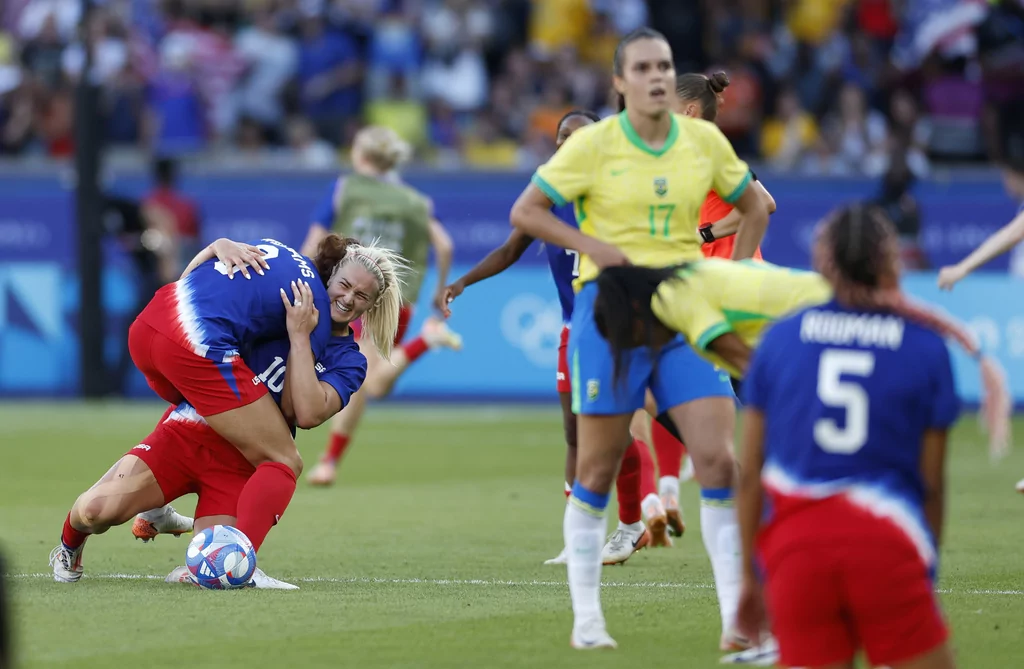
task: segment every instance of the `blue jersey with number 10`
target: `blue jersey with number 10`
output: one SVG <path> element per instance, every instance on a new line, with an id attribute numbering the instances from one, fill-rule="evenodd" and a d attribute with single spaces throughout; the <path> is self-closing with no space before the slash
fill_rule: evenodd
<path id="1" fill-rule="evenodd" d="M 743 383 L 745 405 L 762 411 L 765 419 L 764 484 L 773 501 L 770 522 L 777 521 L 804 504 L 839 495 L 856 506 L 896 524 L 918 548 L 926 562 L 935 564 L 934 540 L 923 515 L 924 488 L 920 473 L 922 435 L 929 429 L 946 430 L 955 423 L 961 406 L 954 387 L 949 351 L 939 334 L 892 314 L 849 310 L 834 301 L 798 313 L 773 325 L 757 349 Z"/>
<path id="2" fill-rule="evenodd" d="M 287 340 L 286 315 L 280 292 L 284 288 L 289 300 L 293 299 L 290 282 L 307 281 L 313 293 L 315 306 L 322 316 L 311 336 L 311 345 L 314 356 L 318 359 L 323 355 L 330 335 L 331 326 L 329 297 L 312 261 L 291 248 L 273 239 L 264 239 L 254 243 L 263 253 L 269 267 L 262 276 L 249 269 L 251 279 L 237 275 L 229 281 L 224 263 L 211 261 L 202 264 L 178 283 L 175 291 L 178 324 L 188 345 L 200 355 L 218 360 L 262 340 Z"/>
<path id="3" fill-rule="evenodd" d="M 563 323 L 568 323 L 571 319 L 575 298 L 572 283 L 579 275 L 579 253 L 574 250 L 569 250 L 546 243 L 545 248 L 551 272 L 557 291 L 562 310 Z M 553 209 L 553 213 L 566 224 L 577 227 L 573 204 L 568 204 Z"/>

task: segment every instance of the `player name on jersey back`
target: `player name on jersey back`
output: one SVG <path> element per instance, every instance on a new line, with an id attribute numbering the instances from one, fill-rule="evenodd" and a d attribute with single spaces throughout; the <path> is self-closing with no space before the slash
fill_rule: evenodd
<path id="1" fill-rule="evenodd" d="M 844 313 L 816 310 L 809 310 L 801 317 L 800 332 L 801 342 L 831 345 L 884 348 L 897 351 L 902 345 L 906 322 L 898 316 L 883 314 L 862 314 Z"/>

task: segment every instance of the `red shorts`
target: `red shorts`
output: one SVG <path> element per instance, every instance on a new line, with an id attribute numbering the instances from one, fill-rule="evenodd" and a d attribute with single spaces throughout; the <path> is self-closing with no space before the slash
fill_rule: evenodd
<path id="1" fill-rule="evenodd" d="M 197 493 L 199 498 L 195 513 L 196 518 L 217 515 L 237 516 L 236 506 L 243 487 L 255 470 L 236 448 L 207 426 L 172 421 L 160 423 L 149 436 L 126 454 L 138 456 L 152 471 L 168 503 L 188 493 Z"/>
<path id="2" fill-rule="evenodd" d="M 136 319 L 129 330 L 128 345 L 133 362 L 144 375 L 149 385 L 159 397 L 172 404 L 177 404 L 186 399 L 202 416 L 211 416 L 247 405 L 269 393 L 263 382 L 249 369 L 239 355 L 226 362 L 219 362 L 199 356 L 170 339 L 145 322 Z"/>
<path id="3" fill-rule="evenodd" d="M 569 366 L 567 356 L 567 351 L 570 332 L 570 325 L 563 325 L 560 335 L 558 350 L 558 358 L 557 367 L 556 386 L 558 393 L 572 393 L 572 384 L 569 371 Z"/>
<path id="4" fill-rule="evenodd" d="M 949 635 L 925 563 L 909 537 L 891 521 L 880 519 L 838 497 L 814 503 L 771 525 L 758 541 L 767 579 L 766 594 L 772 629 L 779 642 L 782 665 L 791 667 L 828 665 L 849 661 L 861 647 L 874 667 L 900 664 L 930 651 L 945 642 Z"/>
<path id="5" fill-rule="evenodd" d="M 397 347 L 402 341 L 406 333 L 413 314 L 413 305 L 407 304 L 403 304 L 399 313 L 399 319 L 394 344 Z M 361 337 L 361 319 L 358 319 L 349 325 L 358 341 Z"/>

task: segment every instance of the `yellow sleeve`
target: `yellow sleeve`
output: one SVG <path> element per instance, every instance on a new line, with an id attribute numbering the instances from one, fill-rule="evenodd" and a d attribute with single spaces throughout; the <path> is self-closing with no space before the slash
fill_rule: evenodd
<path id="1" fill-rule="evenodd" d="M 712 187 L 722 200 L 730 204 L 735 203 L 743 193 L 753 177 L 748 165 L 738 157 L 731 144 L 721 131 L 712 123 L 706 124 L 713 169 Z"/>
<path id="2" fill-rule="evenodd" d="M 732 327 L 721 310 L 714 308 L 701 293 L 700 289 L 686 279 L 665 281 L 652 299 L 652 309 L 656 317 L 670 329 L 683 335 L 694 349 L 706 350 L 710 342 L 723 334 L 732 331 Z"/>
<path id="3" fill-rule="evenodd" d="M 595 136 L 600 124 L 596 124 L 575 131 L 549 161 L 537 169 L 531 180 L 556 206 L 562 206 L 588 192 L 597 168 L 597 154 Z"/>

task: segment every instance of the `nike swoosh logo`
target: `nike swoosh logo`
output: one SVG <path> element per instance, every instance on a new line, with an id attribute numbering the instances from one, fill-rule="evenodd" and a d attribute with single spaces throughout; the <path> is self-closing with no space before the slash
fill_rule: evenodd
<path id="1" fill-rule="evenodd" d="M 632 547 L 635 549 L 644 536 L 644 532 L 639 535 L 636 540 L 632 542 Z"/>

